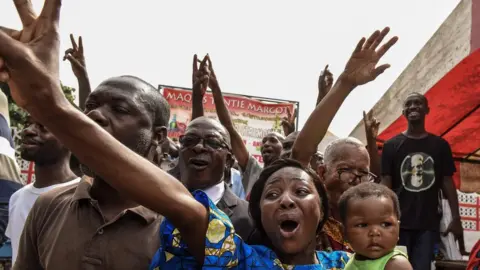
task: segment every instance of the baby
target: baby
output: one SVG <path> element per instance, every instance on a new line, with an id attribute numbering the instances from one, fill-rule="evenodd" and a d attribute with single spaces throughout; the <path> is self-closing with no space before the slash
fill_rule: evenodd
<path id="1" fill-rule="evenodd" d="M 347 264 L 344 269 L 351 270 L 375 270 L 379 269 L 396 270 L 411 270 L 412 268 L 406 255 L 399 250 L 395 249 L 399 236 L 400 211 L 398 198 L 395 193 L 385 186 L 373 183 L 363 183 L 347 190 L 341 197 L 339 201 L 339 208 L 341 221 L 344 226 L 345 237 L 355 252 L 351 259 Z"/>

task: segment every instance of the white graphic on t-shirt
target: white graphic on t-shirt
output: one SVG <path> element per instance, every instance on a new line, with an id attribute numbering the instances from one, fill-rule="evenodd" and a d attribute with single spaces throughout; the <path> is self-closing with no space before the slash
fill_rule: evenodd
<path id="1" fill-rule="evenodd" d="M 401 175 L 402 183 L 405 189 L 412 192 L 418 192 L 426 190 L 430 188 L 435 183 L 434 161 L 431 156 L 422 152 L 414 153 L 405 157 L 401 165 Z"/>

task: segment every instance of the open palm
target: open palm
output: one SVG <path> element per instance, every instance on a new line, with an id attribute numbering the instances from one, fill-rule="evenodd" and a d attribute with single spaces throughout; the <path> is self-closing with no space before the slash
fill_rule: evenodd
<path id="1" fill-rule="evenodd" d="M 3 27 L 0 28 L 2 53 L 1 56 L 3 61 L 0 61 L 0 78 L 4 81 L 8 81 L 12 96 L 19 106 L 24 106 L 26 102 L 25 98 L 21 93 L 20 89 L 30 89 L 30 86 L 41 82 L 45 82 L 44 76 L 48 76 L 58 83 L 59 73 L 59 56 L 58 51 L 59 47 L 58 26 L 59 18 L 60 14 L 61 0 L 46 0 L 40 16 L 36 15 L 32 7 L 30 0 L 14 0 L 15 5 L 22 23 L 23 29 L 19 31 Z M 28 78 L 25 78 L 24 74 L 29 74 Z"/>
<path id="2" fill-rule="evenodd" d="M 380 31 L 375 31 L 366 41 L 363 37 L 357 45 L 346 65 L 344 73 L 344 78 L 353 85 L 363 85 L 373 80 L 391 66 L 386 64 L 377 67 L 377 65 L 382 56 L 398 41 L 398 37 L 393 37 L 386 43 L 377 50 L 377 48 L 388 33 L 390 29 L 388 27 Z"/>

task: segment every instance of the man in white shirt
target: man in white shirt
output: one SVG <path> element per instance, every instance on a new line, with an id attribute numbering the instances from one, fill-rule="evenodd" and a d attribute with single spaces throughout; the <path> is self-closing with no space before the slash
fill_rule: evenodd
<path id="1" fill-rule="evenodd" d="M 43 193 L 55 188 L 78 183 L 79 179 L 70 169 L 70 151 L 63 146 L 47 129 L 40 124 L 29 118 L 22 133 L 21 157 L 26 160 L 35 162 L 35 171 L 36 181 L 23 187 L 11 196 L 9 204 L 9 219 L 6 234 L 11 240 L 12 244 L 12 265 L 14 265 L 18 250 L 20 238 L 28 215 L 37 198 Z"/>

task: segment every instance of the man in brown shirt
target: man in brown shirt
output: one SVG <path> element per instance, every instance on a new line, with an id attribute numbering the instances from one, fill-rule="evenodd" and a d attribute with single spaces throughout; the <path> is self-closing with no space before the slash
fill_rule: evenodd
<path id="1" fill-rule="evenodd" d="M 148 269 L 151 260 L 159 246 L 159 227 L 162 217 L 150 210 L 124 197 L 86 167 L 82 165 L 82 171 L 87 175 L 93 177 L 93 182 L 83 179 L 78 185 L 56 189 L 41 195 L 33 207 L 27 219 L 21 239 L 17 260 L 13 269 L 46 269 L 50 270 L 99 269 Z M 86 102 L 85 114 L 95 121 L 106 131 L 129 148 L 153 162 L 157 162 L 159 154 L 157 150 L 165 138 L 170 111 L 169 105 L 160 93 L 151 85 L 136 77 L 124 76 L 105 80 L 97 89 L 91 93 Z"/>

